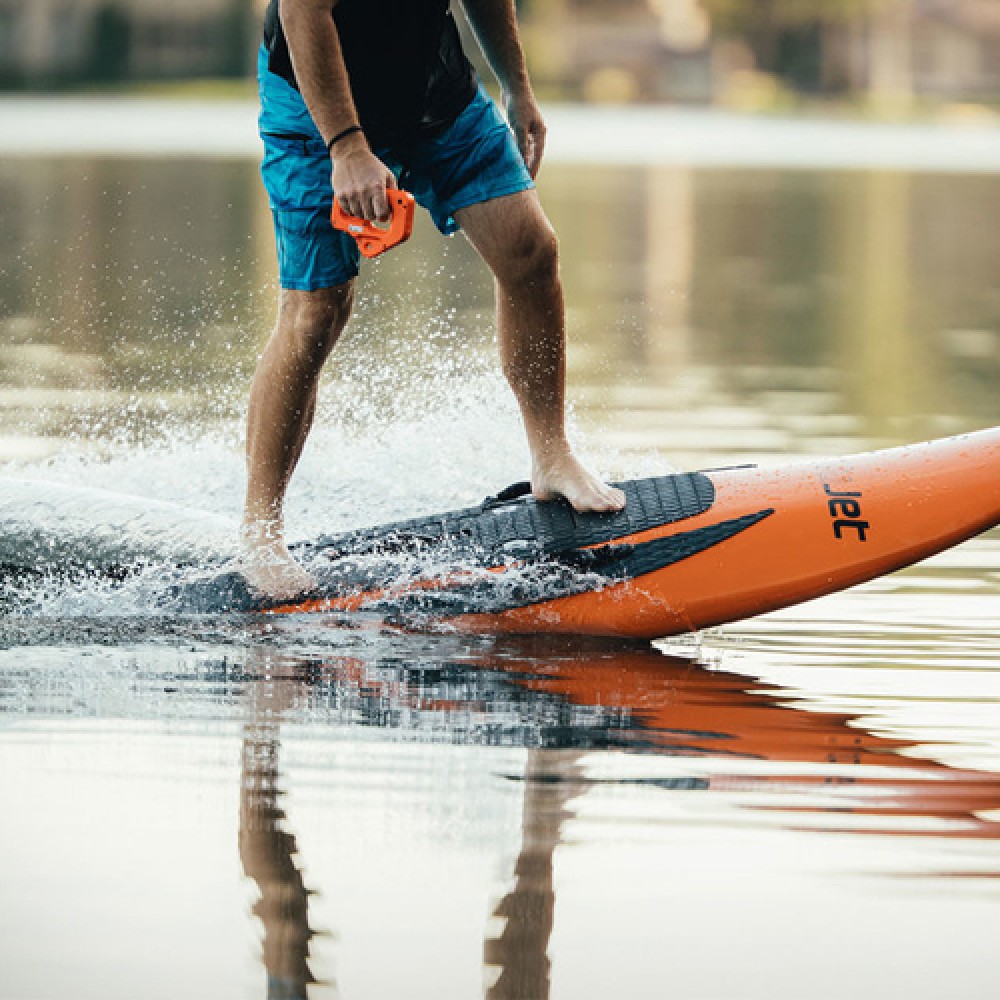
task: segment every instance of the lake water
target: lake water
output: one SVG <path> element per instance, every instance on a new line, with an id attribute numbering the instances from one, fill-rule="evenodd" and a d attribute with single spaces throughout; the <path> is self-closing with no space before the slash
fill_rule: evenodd
<path id="1" fill-rule="evenodd" d="M 147 587 L 6 570 L 0 609 L 0 998 L 608 998 L 995 997 L 1000 989 L 996 943 L 1000 893 L 1000 539 L 988 535 L 904 573 L 785 612 L 652 646 L 407 633 L 370 619 L 175 616 L 156 608 Z M 593 465 L 612 477 L 862 450 L 1000 424 L 1000 189 L 994 174 L 561 163 L 544 170 L 540 192 L 561 237 L 572 343 L 569 362 L 574 437 Z M 241 418 L 253 365 L 272 322 L 277 295 L 269 216 L 251 158 L 23 157 L 0 160 L 0 494 L 8 551 L 49 524 L 55 499 L 74 508 L 75 536 L 48 538 L 53 570 L 71 547 L 141 543 L 102 536 L 96 488 L 227 545 L 242 499 Z M 290 532 L 298 538 L 478 501 L 526 472 L 519 422 L 494 360 L 490 280 L 460 237 L 444 241 L 421 215 L 413 241 L 365 270 L 357 315 L 329 368 L 317 428 L 290 492 Z"/>

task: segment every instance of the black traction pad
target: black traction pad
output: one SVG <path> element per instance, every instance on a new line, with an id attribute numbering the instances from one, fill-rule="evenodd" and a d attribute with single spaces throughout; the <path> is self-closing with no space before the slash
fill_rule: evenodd
<path id="1" fill-rule="evenodd" d="M 709 512 L 715 501 L 715 486 L 706 474 L 695 472 L 618 483 L 627 499 L 624 511 L 604 514 L 579 514 L 563 499 L 539 503 L 527 495 L 528 484 L 519 484 L 473 507 L 318 539 L 292 547 L 297 557 L 318 577 L 318 588 L 296 601 L 334 599 L 365 592 L 371 596 L 364 609 L 388 616 L 426 615 L 440 617 L 474 613 L 495 613 L 591 591 L 622 581 L 639 578 L 716 546 L 768 517 L 773 510 L 752 511 L 741 517 L 637 543 L 632 536 Z M 279 606 L 252 596 L 240 573 L 228 572 L 177 588 L 178 604 L 191 611 L 260 611 Z"/>
<path id="2" fill-rule="evenodd" d="M 370 529 L 322 538 L 293 548 L 298 556 L 308 559 L 319 557 L 334 560 L 345 556 L 444 547 L 451 556 L 472 556 L 479 565 L 500 565 L 512 558 L 542 556 L 605 544 L 666 524 L 671 524 L 709 511 L 716 497 L 713 483 L 705 474 L 695 472 L 616 483 L 627 494 L 624 511 L 606 514 L 579 514 L 562 498 L 540 503 L 527 495 L 508 501 L 490 497 L 480 505 L 434 516 L 411 519 Z"/>

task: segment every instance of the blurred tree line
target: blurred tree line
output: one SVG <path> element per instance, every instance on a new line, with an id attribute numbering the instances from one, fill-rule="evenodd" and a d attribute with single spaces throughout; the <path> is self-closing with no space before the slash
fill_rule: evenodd
<path id="1" fill-rule="evenodd" d="M 199 3 L 165 4 L 147 0 L 0 0 L 0 86 L 10 89 L 47 90 L 94 84 L 105 85 L 129 81 L 176 80 L 203 77 L 241 78 L 253 75 L 253 56 L 259 37 L 260 3 L 256 0 L 203 0 Z"/>
<path id="2" fill-rule="evenodd" d="M 516 0 L 533 76 L 544 97 L 607 101 L 669 101 L 761 107 L 802 94 L 864 97 L 904 111 L 915 98 L 996 102 L 1000 94 L 1000 0 Z M 145 0 L 0 0 L 0 86 L 34 89 L 145 80 L 217 77 L 251 78 L 265 0 L 176 0 L 170 4 Z M 478 48 L 470 41 L 469 53 L 478 59 Z"/>
<path id="3" fill-rule="evenodd" d="M 716 32 L 741 37 L 752 52 L 756 68 L 788 81 L 800 89 L 819 90 L 823 82 L 823 29 L 832 25 L 846 25 L 862 21 L 893 0 L 702 0 L 702 4 L 710 16 Z"/>
<path id="4" fill-rule="evenodd" d="M 797 94 L 811 94 L 865 100 L 886 110 L 905 111 L 917 101 L 995 103 L 1000 99 L 1000 0 L 523 0 L 520 9 L 533 72 L 556 95 L 608 101 L 659 100 L 717 103 L 750 108 L 794 100 Z"/>

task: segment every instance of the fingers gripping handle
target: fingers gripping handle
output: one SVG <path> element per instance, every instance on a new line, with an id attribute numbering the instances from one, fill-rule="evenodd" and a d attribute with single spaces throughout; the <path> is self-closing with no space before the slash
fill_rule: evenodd
<path id="1" fill-rule="evenodd" d="M 368 258 L 373 258 L 406 240 L 412 233 L 415 205 L 413 196 L 405 191 L 393 188 L 386 191 L 391 217 L 387 228 L 346 213 L 341 207 L 339 201 L 334 197 L 331 219 L 334 228 L 348 233 L 356 239 L 361 253 Z"/>

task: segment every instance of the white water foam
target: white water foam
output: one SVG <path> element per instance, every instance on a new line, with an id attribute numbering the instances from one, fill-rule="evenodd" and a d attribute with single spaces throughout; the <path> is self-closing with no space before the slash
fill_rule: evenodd
<path id="1" fill-rule="evenodd" d="M 90 446 L 70 445 L 44 464 L 12 463 L 0 468 L 0 564 L 34 572 L 32 578 L 6 586 L 5 605 L 16 612 L 50 616 L 129 616 L 176 612 L 166 594 L 170 586 L 199 579 L 206 561 L 217 567 L 232 557 L 244 486 L 241 418 L 203 430 L 167 416 L 158 440 L 140 445 L 121 443 L 97 457 Z M 528 475 L 529 459 L 516 403 L 499 373 L 482 363 L 479 370 L 462 371 L 467 362 L 445 354 L 401 378 L 399 365 L 359 361 L 350 368 L 351 375 L 325 385 L 312 435 L 289 491 L 287 510 L 288 536 L 292 542 L 471 504 Z M 67 580 L 61 574 L 70 566 L 93 570 L 92 576 Z M 115 566 L 128 568 L 130 578 L 116 582 L 107 575 Z M 589 458 L 585 440 L 574 429 L 574 443 Z"/>

